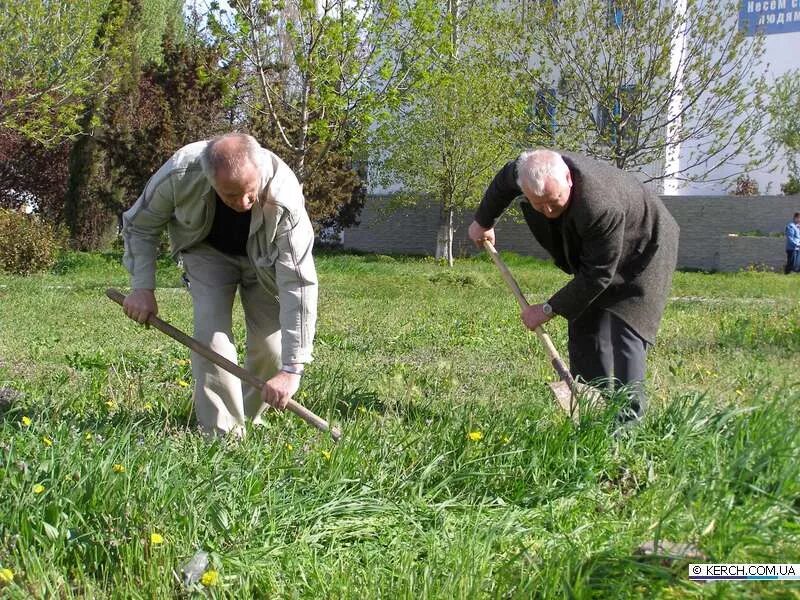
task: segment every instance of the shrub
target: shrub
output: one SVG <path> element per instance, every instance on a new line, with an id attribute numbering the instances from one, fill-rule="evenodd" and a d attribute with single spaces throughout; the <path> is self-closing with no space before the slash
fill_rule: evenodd
<path id="1" fill-rule="evenodd" d="M 0 209 L 0 270 L 13 274 L 19 274 L 24 275 L 48 269 L 54 265 L 62 244 L 56 231 L 48 224 L 40 220 L 37 216 L 4 209 Z"/>
<path id="2" fill-rule="evenodd" d="M 799 179 L 793 175 L 789 177 L 786 183 L 781 185 L 781 190 L 785 196 L 796 195 L 800 194 L 800 179 Z"/>

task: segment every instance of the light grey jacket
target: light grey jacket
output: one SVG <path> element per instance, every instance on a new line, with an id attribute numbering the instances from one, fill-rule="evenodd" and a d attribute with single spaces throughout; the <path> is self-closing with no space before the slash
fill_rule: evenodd
<path id="1" fill-rule="evenodd" d="M 310 220 L 304 206 L 302 190 L 294 173 L 278 156 L 262 148 L 259 158 L 262 184 L 258 202 L 253 206 L 249 235 L 246 246 L 248 257 L 256 269 L 260 283 L 279 300 L 282 338 L 282 362 L 287 363 L 305 363 L 312 360 L 318 292 L 317 279 L 312 253 L 314 235 Z M 123 214 L 124 264 L 131 275 L 131 288 L 155 289 L 155 267 L 161 233 L 166 225 L 169 234 L 173 257 L 204 240 L 210 232 L 216 207 L 215 194 L 201 160 L 202 152 L 208 142 L 200 141 L 181 148 L 153 175 L 135 204 Z"/>

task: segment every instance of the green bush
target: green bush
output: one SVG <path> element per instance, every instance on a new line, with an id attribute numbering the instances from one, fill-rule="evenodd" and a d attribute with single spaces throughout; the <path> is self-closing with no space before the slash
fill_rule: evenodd
<path id="1" fill-rule="evenodd" d="M 48 224 L 40 220 L 37 216 L 4 209 L 0 209 L 0 270 L 13 274 L 25 275 L 35 272 L 49 269 L 55 263 L 62 244 L 56 231 Z"/>
<path id="2" fill-rule="evenodd" d="M 785 196 L 796 195 L 800 194 L 800 179 L 792 175 L 789 178 L 787 182 L 781 185 L 781 189 Z"/>

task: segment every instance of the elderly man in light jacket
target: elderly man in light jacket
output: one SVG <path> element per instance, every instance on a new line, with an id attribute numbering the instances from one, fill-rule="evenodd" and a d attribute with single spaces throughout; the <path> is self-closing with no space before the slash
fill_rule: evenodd
<path id="1" fill-rule="evenodd" d="M 158 311 L 155 295 L 155 266 L 162 229 L 168 228 L 173 256 L 181 256 L 194 308 L 194 337 L 234 363 L 237 359 L 232 331 L 232 306 L 238 288 L 244 311 L 247 335 L 245 369 L 267 380 L 261 392 L 251 389 L 243 390 L 240 380 L 193 352 L 192 357 L 195 408 L 200 428 L 209 435 L 232 433 L 241 436 L 246 417 L 258 421 L 266 403 L 282 410 L 298 388 L 305 364 L 311 361 L 317 302 L 317 280 L 312 253 L 314 233 L 305 206 L 301 187 L 293 172 L 278 156 L 263 148 L 249 135 L 232 133 L 207 141 L 196 142 L 180 149 L 152 176 L 140 198 L 123 216 L 124 263 L 131 276 L 131 291 L 122 307 L 126 315 L 141 323 Z"/>

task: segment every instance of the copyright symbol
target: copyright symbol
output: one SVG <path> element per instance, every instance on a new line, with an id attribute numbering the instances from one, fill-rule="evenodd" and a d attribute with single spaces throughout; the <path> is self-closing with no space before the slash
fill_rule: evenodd
<path id="1" fill-rule="evenodd" d="M 698 565 L 695 565 L 692 570 L 693 570 L 693 574 L 697 575 L 701 574 L 702 570 L 702 567 Z"/>

